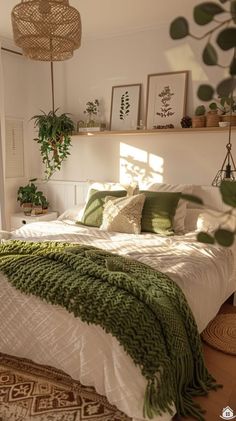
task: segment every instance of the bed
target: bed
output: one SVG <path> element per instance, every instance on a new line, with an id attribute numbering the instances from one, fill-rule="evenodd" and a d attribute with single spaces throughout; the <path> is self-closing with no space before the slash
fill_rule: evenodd
<path id="1" fill-rule="evenodd" d="M 146 380 L 115 338 L 98 326 L 89 325 L 76 318 L 61 307 L 48 304 L 33 296 L 27 296 L 14 289 L 3 274 L 0 274 L 0 305 L 1 323 L 0 328 L 1 352 L 8 354 L 31 359 L 37 363 L 53 366 L 64 371 L 85 385 L 94 386 L 98 393 L 106 396 L 108 400 L 135 421 L 143 421 L 143 398 L 146 386 Z M 220 307 L 236 289 L 236 277 L 235 252 L 234 248 L 226 249 L 196 242 L 196 232 L 190 232 L 184 235 L 165 237 L 150 233 L 138 235 L 101 231 L 97 228 L 79 226 L 70 220 L 64 218 L 56 221 L 29 224 L 12 233 L 11 238 L 27 241 L 44 241 L 49 240 L 92 245 L 96 247 L 135 259 L 167 274 L 183 291 L 195 317 L 199 332 L 202 332 L 209 322 L 217 313 Z M 171 416 L 167 413 L 152 420 L 156 421 L 171 421 Z"/>

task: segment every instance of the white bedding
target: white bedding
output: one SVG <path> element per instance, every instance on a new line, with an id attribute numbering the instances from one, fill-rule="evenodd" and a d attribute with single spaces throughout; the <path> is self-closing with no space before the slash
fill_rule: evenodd
<path id="1" fill-rule="evenodd" d="M 35 297 L 25 296 L 13 288 L 3 275 L 0 275 L 0 306 L 1 322 L 0 326 L 1 352 L 31 359 L 38 363 L 51 365 L 63 370 L 86 385 L 94 386 L 99 393 L 107 396 L 108 400 L 135 420 L 143 420 L 142 412 L 143 400 L 146 383 L 139 370 L 115 339 L 97 326 L 87 325 L 62 308 L 50 305 Z M 152 234 L 135 235 L 104 232 L 96 229 L 82 227 L 60 221 L 28 224 L 13 233 L 13 238 L 34 241 L 57 240 L 90 244 L 114 252 L 132 257 L 168 274 L 181 288 L 185 294 L 196 320 L 200 333 L 217 313 L 221 305 L 236 289 L 236 281 L 233 275 L 234 267 L 234 254 L 232 250 L 201 244 L 194 241 L 194 233 L 186 236 L 162 237 Z M 168 413 L 160 417 L 155 417 L 154 421 L 170 421 L 171 417 Z"/>

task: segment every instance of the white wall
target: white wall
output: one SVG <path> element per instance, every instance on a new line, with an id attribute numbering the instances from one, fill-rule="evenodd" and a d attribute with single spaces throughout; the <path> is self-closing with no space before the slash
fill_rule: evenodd
<path id="1" fill-rule="evenodd" d="M 75 120 L 84 119 L 83 111 L 87 100 L 100 99 L 103 105 L 103 118 L 108 124 L 110 117 L 111 91 L 113 85 L 136 83 L 143 83 L 141 106 L 141 119 L 145 117 L 147 74 L 181 70 L 190 70 L 188 93 L 188 108 L 187 112 L 191 115 L 199 102 L 196 96 L 196 91 L 199 84 L 219 81 L 223 76 L 223 70 L 203 65 L 201 58 L 202 44 L 188 38 L 178 42 L 169 39 L 169 25 L 163 25 L 159 28 L 127 35 L 97 40 L 84 40 L 81 48 L 75 54 L 73 59 L 65 63 L 65 71 L 66 95 L 65 110 L 72 113 Z M 71 156 L 63 166 L 61 171 L 53 177 L 58 180 L 83 180 L 90 179 L 118 181 L 124 174 L 120 168 L 120 145 L 124 143 L 130 146 L 129 153 L 143 158 L 137 159 L 130 157 L 136 172 L 144 173 L 143 177 L 157 177 L 156 171 L 153 172 L 148 163 L 141 162 L 146 153 L 151 155 L 156 167 L 159 155 L 164 161 L 162 179 L 166 182 L 192 182 L 196 184 L 210 184 L 216 172 L 221 165 L 224 157 L 227 138 L 227 132 L 204 132 L 168 133 L 164 131 L 155 135 L 125 136 L 73 137 L 73 146 L 71 152 Z"/>
<path id="2" fill-rule="evenodd" d="M 194 109 L 199 102 L 196 96 L 197 86 L 201 83 L 216 82 L 222 78 L 223 70 L 202 65 L 201 54 L 202 44 L 188 38 L 178 42 L 171 40 L 169 36 L 169 23 L 158 28 L 110 38 L 93 40 L 83 39 L 82 46 L 69 61 L 55 64 L 55 91 L 56 107 L 60 107 L 61 112 L 65 111 L 71 113 L 75 122 L 84 117 L 83 112 L 86 102 L 98 98 L 102 105 L 101 119 L 108 123 L 110 118 L 111 90 L 114 85 L 137 83 L 142 83 L 141 117 L 144 121 L 145 112 L 147 75 L 152 73 L 171 72 L 179 70 L 190 70 L 188 94 L 188 113 L 192 114 Z M 117 181 L 136 172 L 140 172 L 140 178 L 157 178 L 166 182 L 193 182 L 197 184 L 210 184 L 223 159 L 225 152 L 226 132 L 163 133 L 150 136 L 103 136 L 91 138 L 81 136 L 73 138 L 70 158 L 62 165 L 62 170 L 53 177 L 56 180 L 85 180 L 89 179 Z M 44 109 L 47 113 L 51 108 L 50 68 L 48 63 L 35 62 L 4 53 L 4 67 L 6 98 L 6 114 L 13 117 L 24 117 L 26 125 L 25 137 L 26 159 L 26 180 L 32 177 L 41 177 L 43 172 L 39 147 L 33 140 L 36 134 L 30 118 Z M 16 209 L 15 197 L 17 189 L 24 180 L 7 180 L 7 189 L 8 215 Z M 129 154 L 126 174 L 124 170 L 124 160 L 120 161 L 121 154 Z M 163 158 L 163 172 L 157 168 Z"/>
<path id="3" fill-rule="evenodd" d="M 78 136 L 73 136 L 71 155 L 63 165 L 60 173 L 54 179 L 83 181 L 88 180 L 123 182 L 134 180 L 142 182 L 156 181 L 170 183 L 211 184 L 216 172 L 221 166 L 226 152 L 225 145 L 227 141 L 227 130 L 218 132 L 187 132 L 176 133 L 166 132 L 149 135 L 103 136 L 92 137 Z"/>

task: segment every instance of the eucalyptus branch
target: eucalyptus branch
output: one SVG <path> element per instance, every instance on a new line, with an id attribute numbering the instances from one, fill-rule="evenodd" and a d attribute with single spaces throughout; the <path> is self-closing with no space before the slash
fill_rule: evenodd
<path id="1" fill-rule="evenodd" d="M 203 35 L 199 37 L 194 35 L 189 32 L 189 36 L 190 36 L 195 39 L 197 40 L 201 40 L 212 34 L 217 30 L 223 26 L 233 21 L 232 16 L 231 18 L 226 20 L 222 22 L 218 25 L 217 25 L 212 29 L 207 32 Z"/>

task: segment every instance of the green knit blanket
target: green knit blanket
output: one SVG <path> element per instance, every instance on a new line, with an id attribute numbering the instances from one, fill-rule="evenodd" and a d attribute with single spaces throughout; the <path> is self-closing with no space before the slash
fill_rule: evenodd
<path id="1" fill-rule="evenodd" d="M 148 380 L 144 400 L 144 415 L 149 418 L 167 411 L 171 413 L 171 405 L 174 401 L 178 414 L 184 416 L 192 416 L 200 421 L 204 421 L 203 410 L 193 402 L 192 396 L 207 394 L 209 390 L 218 387 L 204 365 L 201 342 L 192 313 L 180 288 L 164 274 L 132 259 L 126 258 L 86 245 L 72 245 L 55 242 L 36 243 L 16 241 L 9 241 L 0 245 L 0 268 L 7 276 L 12 285 L 24 293 L 36 295 L 50 303 L 62 306 L 85 322 L 99 325 L 107 332 L 115 336 L 136 365 L 140 368 L 142 375 Z"/>

